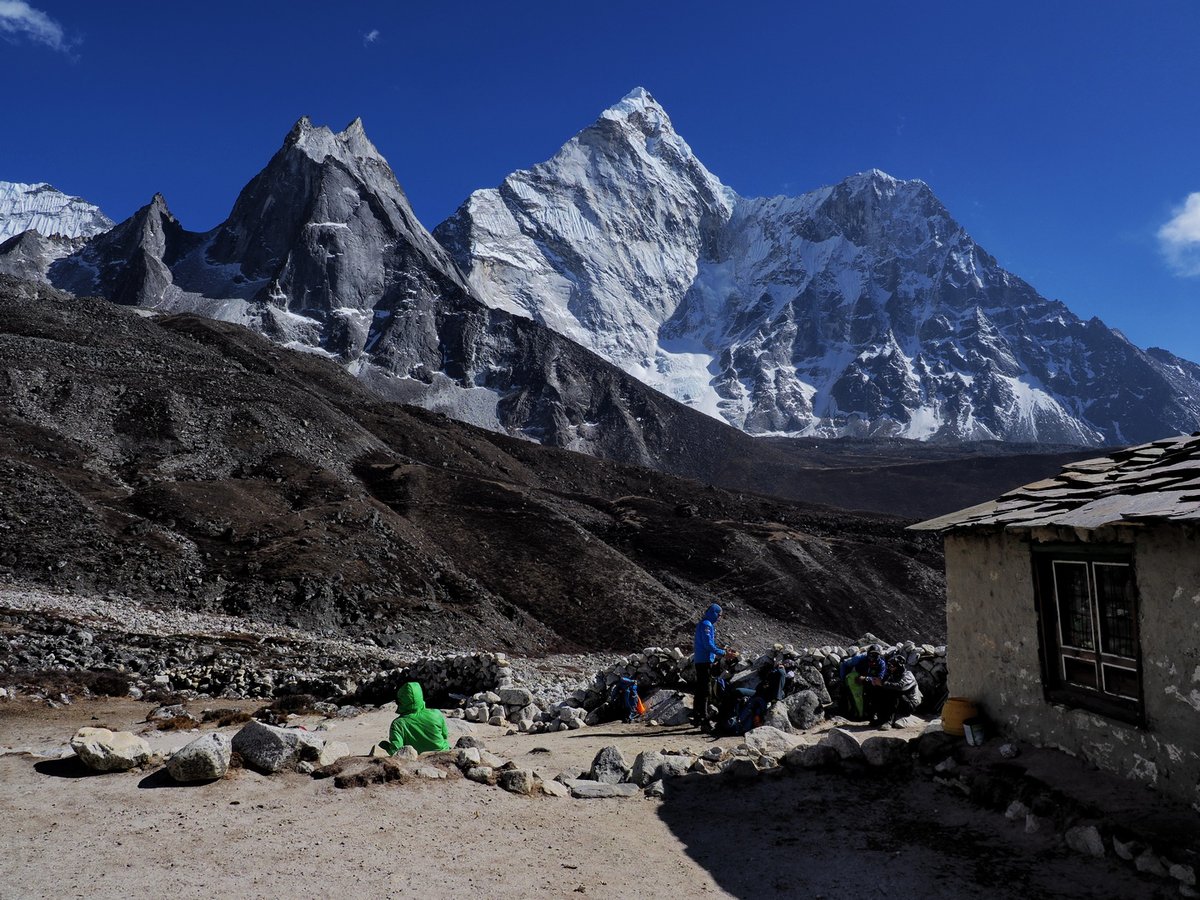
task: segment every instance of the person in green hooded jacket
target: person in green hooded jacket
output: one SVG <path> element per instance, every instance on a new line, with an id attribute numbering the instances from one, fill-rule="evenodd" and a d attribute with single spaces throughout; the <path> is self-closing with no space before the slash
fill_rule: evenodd
<path id="1" fill-rule="evenodd" d="M 399 686 L 396 698 L 398 716 L 391 723 L 389 738 L 378 745 L 392 756 L 404 746 L 412 746 L 417 752 L 440 751 L 450 750 L 446 717 L 439 711 L 426 708 L 423 692 L 420 683 L 408 682 Z"/>

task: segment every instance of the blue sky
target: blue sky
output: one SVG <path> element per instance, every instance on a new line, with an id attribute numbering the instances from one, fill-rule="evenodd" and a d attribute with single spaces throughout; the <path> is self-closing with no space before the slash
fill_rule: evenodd
<path id="1" fill-rule="evenodd" d="M 1192 2 L 913 3 L 627 2 L 461 2 L 457 4 L 257 2 L 186 4 L 0 0 L 0 77 L 7 88 L 0 151 L 0 180 L 45 181 L 97 203 L 113 218 L 123 218 L 160 190 L 185 227 L 203 231 L 224 219 L 241 187 L 260 169 L 301 114 L 339 129 L 356 116 L 391 163 L 422 221 L 432 229 L 475 188 L 495 185 L 510 171 L 542 160 L 636 84 L 650 89 L 704 163 L 744 196 L 803 192 L 871 167 L 928 182 L 952 213 L 1004 266 L 1085 317 L 1097 315 L 1142 346 L 1157 345 L 1200 361 L 1200 4 Z"/>

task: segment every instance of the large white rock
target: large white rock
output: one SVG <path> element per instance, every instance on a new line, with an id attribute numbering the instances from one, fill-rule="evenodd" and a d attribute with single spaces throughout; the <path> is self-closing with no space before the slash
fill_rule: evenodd
<path id="1" fill-rule="evenodd" d="M 114 732 L 105 728 L 82 727 L 71 740 L 71 748 L 88 768 L 100 772 L 123 771 L 145 764 L 151 756 L 151 749 L 145 740 L 131 732 Z"/>
<path id="2" fill-rule="evenodd" d="M 228 770 L 232 752 L 232 741 L 227 735 L 217 732 L 213 732 L 200 737 L 176 751 L 169 760 L 166 767 L 168 774 L 176 781 L 183 783 L 215 780 L 223 777 Z"/>
<path id="3" fill-rule="evenodd" d="M 764 725 L 747 732 L 743 740 L 746 745 L 763 753 L 781 755 L 794 747 L 801 742 L 800 738 L 768 725 Z"/>

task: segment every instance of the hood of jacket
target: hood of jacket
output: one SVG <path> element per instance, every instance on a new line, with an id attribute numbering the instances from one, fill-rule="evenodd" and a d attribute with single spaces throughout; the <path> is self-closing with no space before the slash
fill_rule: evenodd
<path id="1" fill-rule="evenodd" d="M 399 686 L 396 697 L 397 711 L 400 716 L 408 715 L 425 710 L 426 706 L 423 695 L 423 691 L 420 684 L 416 682 L 409 682 Z"/>
<path id="2" fill-rule="evenodd" d="M 715 623 L 717 620 L 722 610 L 719 604 L 713 603 L 708 607 L 703 616 L 704 621 Z"/>

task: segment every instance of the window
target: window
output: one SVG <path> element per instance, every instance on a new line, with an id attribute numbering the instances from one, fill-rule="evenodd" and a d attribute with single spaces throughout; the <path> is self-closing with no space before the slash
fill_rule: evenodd
<path id="1" fill-rule="evenodd" d="M 1047 699 L 1085 708 L 1111 717 L 1142 724 L 1141 657 L 1138 635 L 1138 608 L 1133 562 L 1128 552 L 1114 551 L 1084 553 L 1074 550 L 1035 550 L 1034 563 L 1040 625 L 1043 670 Z"/>

